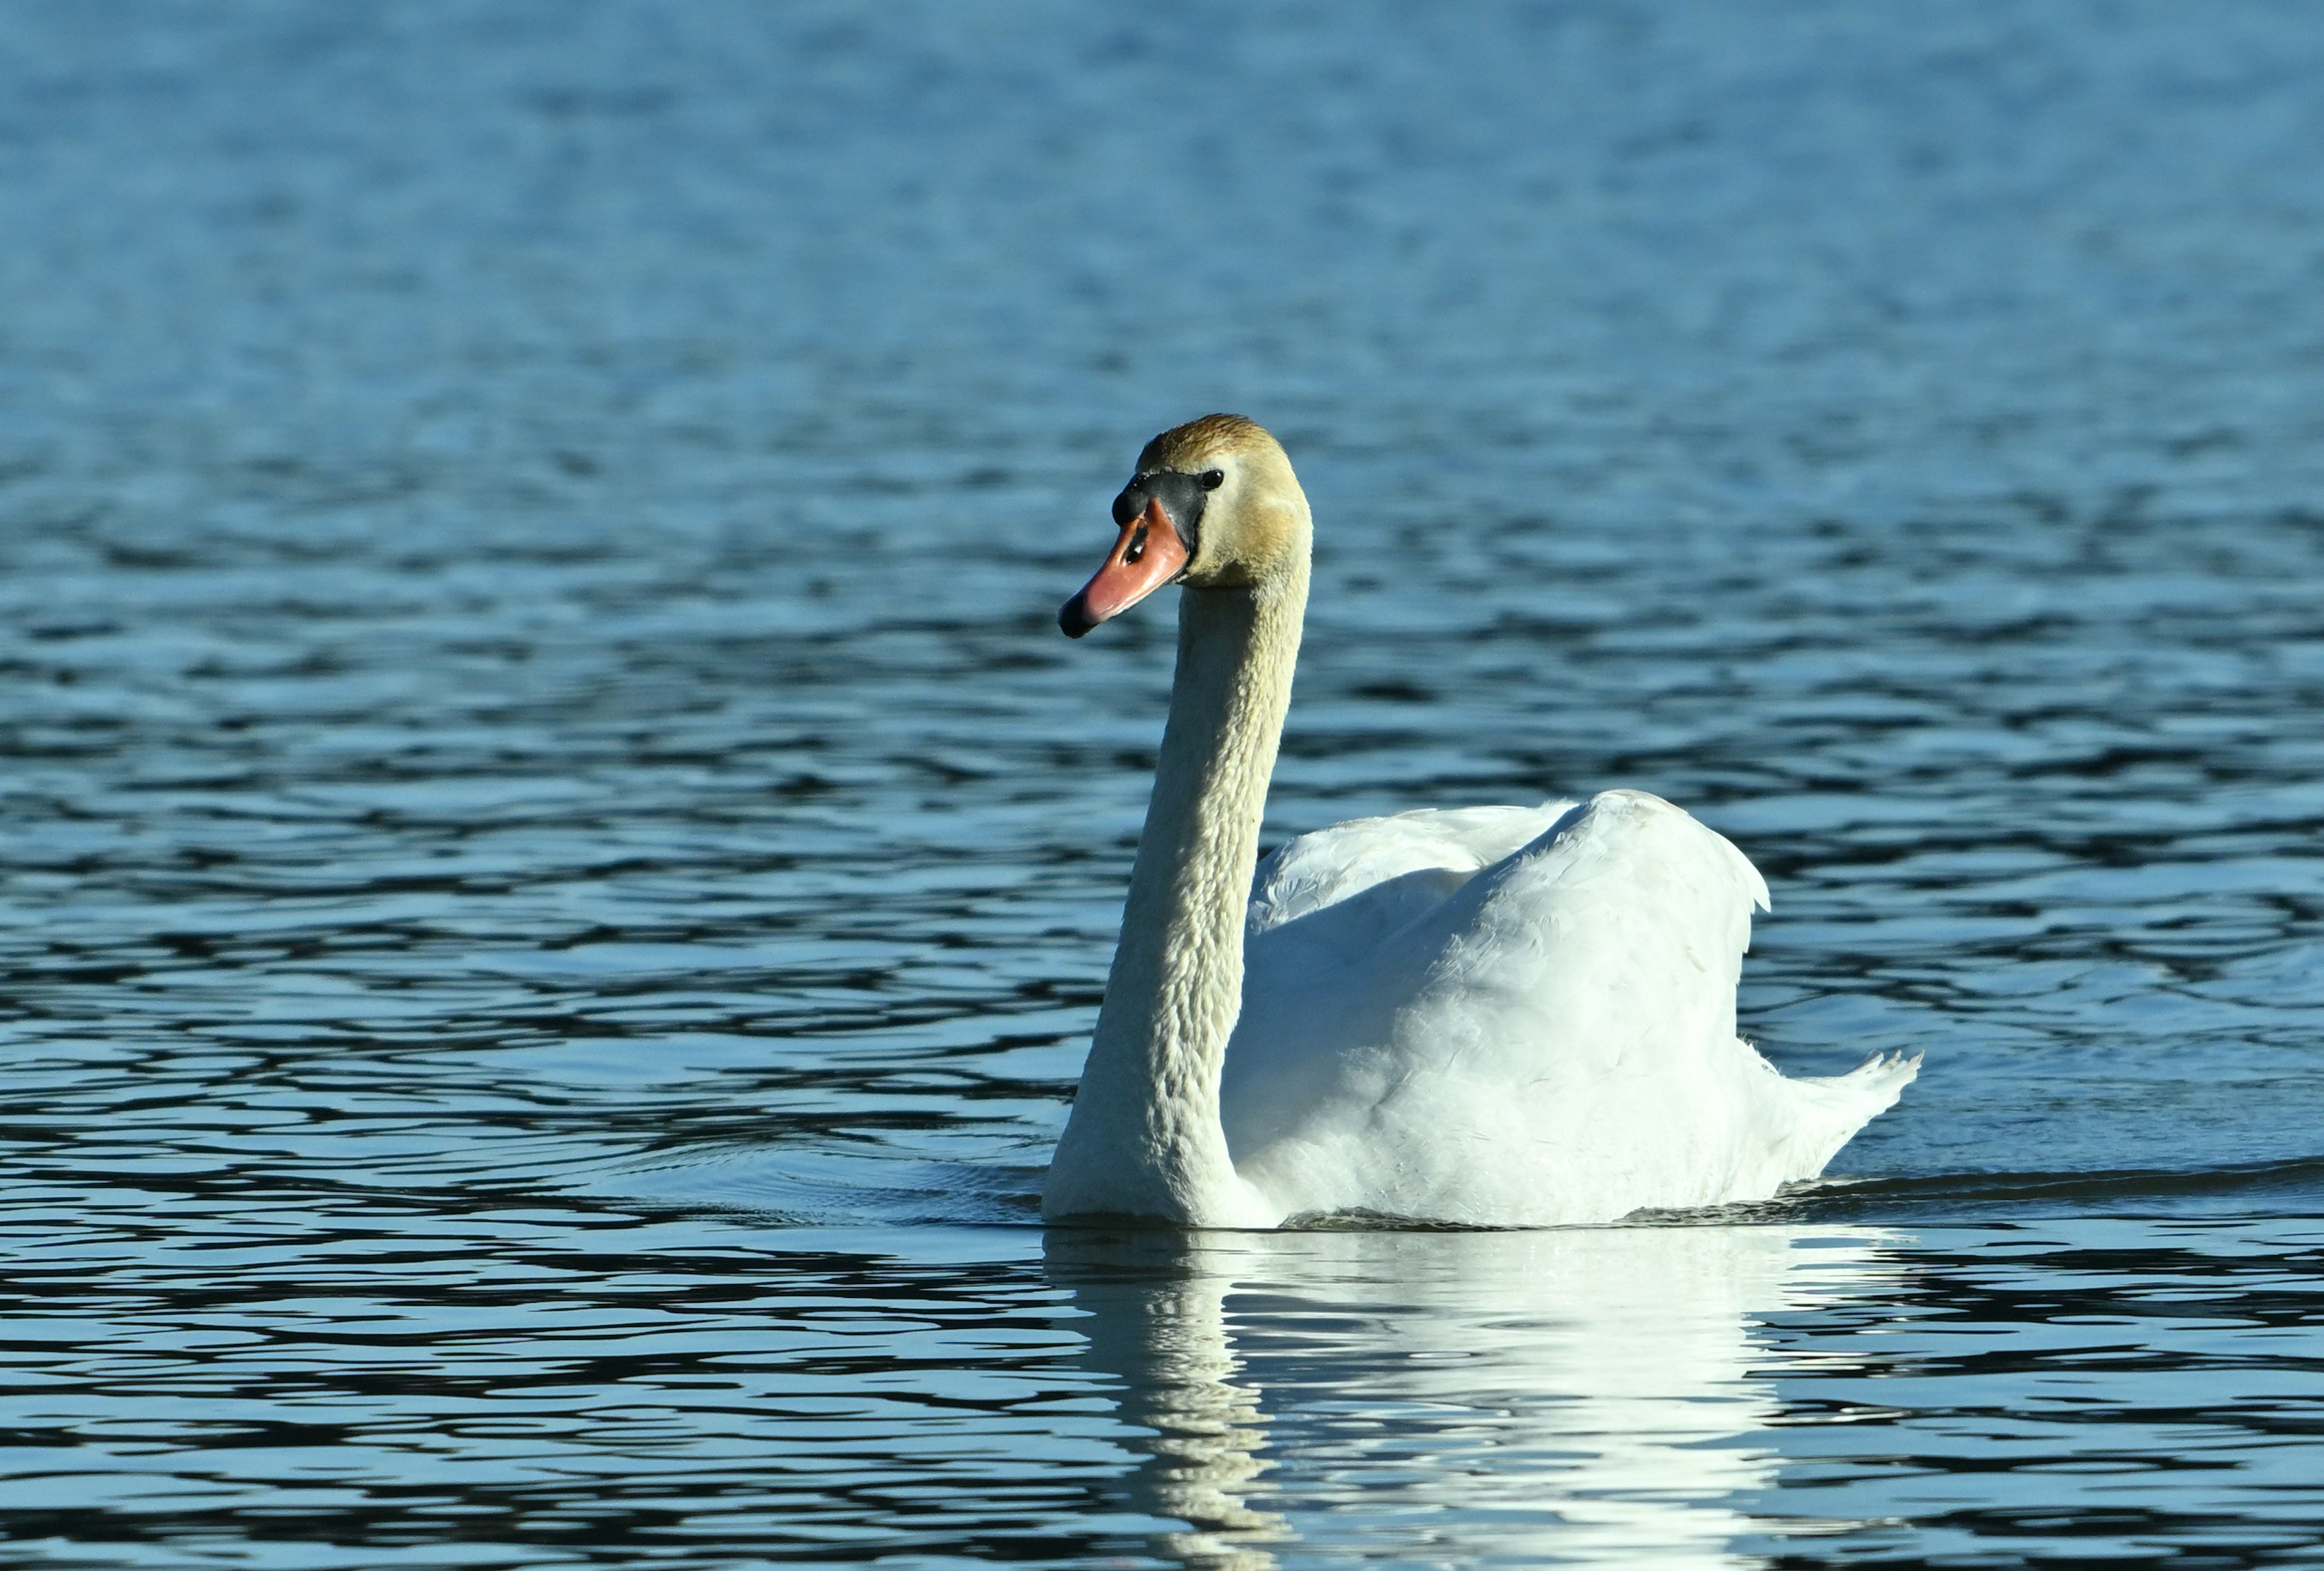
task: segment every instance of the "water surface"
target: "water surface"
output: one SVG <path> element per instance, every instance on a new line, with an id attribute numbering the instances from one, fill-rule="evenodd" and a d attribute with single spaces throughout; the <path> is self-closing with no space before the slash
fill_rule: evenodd
<path id="1" fill-rule="evenodd" d="M 57 1565 L 1035 1564 L 2296 1564 L 2324 1530 L 2324 19 L 2292 5 L 1476 6 L 854 8 L 491 4 L 22 6 L 0 23 L 0 997 L 5 1036 L 0 1529 L 13 1557 Z M 1044 1234 L 1030 1209 L 1102 987 L 1167 691 L 1170 616 L 1153 605 L 1069 645 L 1051 618 L 1111 537 L 1104 504 L 1154 430 L 1213 407 L 1247 411 L 1284 437 L 1318 513 L 1317 588 L 1268 836 L 1365 813 L 1640 786 L 1685 804 L 1749 852 L 1775 889 L 1745 976 L 1745 1030 L 1788 1072 L 1834 1073 L 1875 1049 L 1926 1051 L 1923 1078 L 1812 1187 L 1750 1210 L 1571 1233 Z"/>

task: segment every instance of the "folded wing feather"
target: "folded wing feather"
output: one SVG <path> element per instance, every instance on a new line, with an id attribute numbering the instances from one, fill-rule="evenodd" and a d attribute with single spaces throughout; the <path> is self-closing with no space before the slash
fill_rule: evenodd
<path id="1" fill-rule="evenodd" d="M 1734 992 L 1753 910 L 1766 905 L 1765 883 L 1734 846 L 1660 798 L 1614 790 L 1582 804 L 1416 813 L 1348 823 L 1291 842 L 1262 866 L 1250 910 L 1242 1012 L 1222 1071 L 1222 1118 L 1237 1169 L 1289 1213 L 1356 1208 L 1442 1220 L 1603 1221 L 1643 1206 L 1686 1206 L 1770 1194 L 1784 1180 L 1813 1173 L 1855 1127 L 1894 1098 L 1851 1082 L 1786 1082 L 1735 1036 Z"/>

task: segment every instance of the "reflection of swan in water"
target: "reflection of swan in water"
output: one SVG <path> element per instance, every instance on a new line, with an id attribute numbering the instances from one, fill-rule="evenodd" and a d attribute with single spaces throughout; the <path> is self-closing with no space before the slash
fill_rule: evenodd
<path id="1" fill-rule="evenodd" d="M 1650 1227 L 1507 1233 L 1358 1233 L 1051 1235 L 1048 1267 L 1084 1311 L 1090 1364 L 1123 1381 L 1120 1417 L 1154 1435 L 1127 1483 L 1132 1507 L 1193 1526 L 1161 1548 L 1187 1565 L 1270 1566 L 1270 1543 L 1421 1561 L 1600 1557 L 1628 1566 L 1724 1566 L 1751 1563 L 1730 1546 L 1760 1529 L 1738 1497 L 1775 1483 L 1775 1447 L 1759 1436 L 1777 1410 L 1771 1382 L 1754 1369 L 1779 1356 L 1751 1335 L 1752 1318 L 1855 1290 L 1875 1264 L 1875 1234 L 1762 1227 Z"/>
<path id="2" fill-rule="evenodd" d="M 1266 1437 L 1257 1393 L 1235 1380 L 1236 1365 L 1223 1322 L 1223 1299 L 1230 1279 L 1216 1272 L 1215 1251 L 1194 1247 L 1185 1235 L 1157 1231 L 1127 1234 L 1050 1235 L 1047 1252 L 1052 1274 L 1073 1287 L 1075 1305 L 1092 1317 L 1075 1326 L 1089 1337 L 1088 1362 L 1125 1382 L 1119 1416 L 1152 1435 L 1140 1445 L 1147 1455 L 1128 1480 L 1131 1505 L 1147 1514 L 1184 1521 L 1190 1531 L 1165 1535 L 1167 1552 L 1190 1564 L 1258 1571 L 1274 1562 L 1258 1545 L 1286 1536 L 1282 1517 L 1248 1507 L 1244 1498 L 1263 1465 L 1257 1455 Z"/>

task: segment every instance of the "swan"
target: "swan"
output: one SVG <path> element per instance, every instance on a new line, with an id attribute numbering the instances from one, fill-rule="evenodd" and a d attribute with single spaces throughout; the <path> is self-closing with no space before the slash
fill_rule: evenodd
<path id="1" fill-rule="evenodd" d="M 1111 510 L 1120 537 L 1095 575 L 1060 611 L 1062 631 L 1076 639 L 1169 583 L 1184 586 L 1170 708 L 1114 957 L 1078 1089 L 1043 1186 L 1043 1217 L 1135 1216 L 1191 1227 L 1265 1228 L 1333 1213 L 1478 1226 L 1607 1223 L 1634 1212 L 1766 1199 L 1784 1183 L 1812 1177 L 1917 1074 L 1919 1057 L 1876 1055 L 1845 1077 L 1787 1079 L 1736 1035 L 1735 994 L 1753 910 L 1767 908 L 1766 883 L 1739 850 L 1678 809 L 1642 790 L 1608 790 L 1583 801 L 1416 811 L 1344 823 L 1293 839 L 1257 865 L 1265 796 L 1288 704 L 1309 581 L 1312 515 L 1286 453 L 1268 431 L 1241 416 L 1210 414 L 1149 441 Z"/>

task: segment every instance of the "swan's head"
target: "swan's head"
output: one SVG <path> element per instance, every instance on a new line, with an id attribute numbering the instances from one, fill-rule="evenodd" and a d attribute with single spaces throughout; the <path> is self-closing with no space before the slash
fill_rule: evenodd
<path id="1" fill-rule="evenodd" d="M 1304 566 L 1309 544 L 1309 509 L 1287 458 L 1273 436 L 1241 415 L 1213 414 L 1167 430 L 1145 446 L 1133 476 L 1111 504 L 1120 539 L 1096 574 L 1060 611 L 1060 625 L 1076 639 L 1168 583 L 1205 589 L 1266 585 Z"/>

